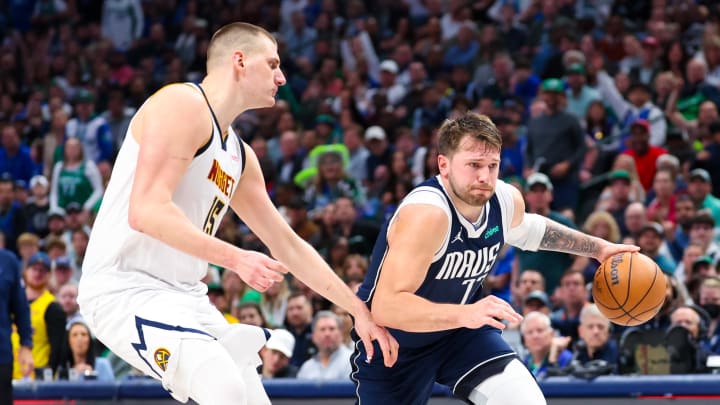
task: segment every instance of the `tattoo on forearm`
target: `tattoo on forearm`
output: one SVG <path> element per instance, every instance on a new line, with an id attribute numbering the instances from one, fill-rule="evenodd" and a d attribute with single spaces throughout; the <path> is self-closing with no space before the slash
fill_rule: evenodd
<path id="1" fill-rule="evenodd" d="M 585 256 L 589 256 L 593 257 L 599 252 L 599 246 L 596 242 L 593 237 L 571 229 L 559 224 L 548 221 L 545 233 L 540 244 L 540 249 L 556 251 Z"/>

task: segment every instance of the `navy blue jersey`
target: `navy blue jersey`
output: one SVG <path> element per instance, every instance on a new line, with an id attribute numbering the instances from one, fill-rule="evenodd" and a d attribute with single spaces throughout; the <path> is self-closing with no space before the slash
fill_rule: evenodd
<path id="1" fill-rule="evenodd" d="M 435 303 L 469 304 L 478 301 L 481 297 L 482 283 L 493 267 L 499 252 L 504 243 L 504 234 L 508 224 L 503 224 L 503 217 L 510 217 L 504 212 L 497 192 L 503 192 L 506 197 L 505 201 L 511 201 L 511 195 L 502 187 L 511 187 L 503 183 L 498 185 L 497 191 L 485 205 L 483 212 L 477 223 L 473 224 L 458 213 L 439 180 L 435 177 L 425 181 L 410 193 L 402 204 L 425 202 L 440 206 L 449 214 L 450 226 L 449 230 L 428 230 L 434 232 L 447 232 L 443 245 L 435 255 L 423 282 L 415 294 Z M 384 224 L 373 250 L 367 275 L 357 294 L 371 308 L 375 285 L 382 270 L 383 260 L 387 251 L 387 229 L 394 217 Z M 425 333 L 412 333 L 391 329 L 391 331 L 402 347 L 419 347 L 431 344 L 455 331 L 451 330 Z"/>

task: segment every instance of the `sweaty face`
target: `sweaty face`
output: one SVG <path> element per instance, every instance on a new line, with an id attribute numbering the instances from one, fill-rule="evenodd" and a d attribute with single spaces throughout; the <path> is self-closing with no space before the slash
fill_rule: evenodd
<path id="1" fill-rule="evenodd" d="M 487 144 L 466 136 L 460 143 L 458 150 L 450 157 L 440 156 L 440 166 L 441 174 L 448 179 L 451 191 L 455 196 L 468 205 L 478 207 L 484 205 L 494 193 L 499 170 L 500 154 L 498 150 Z"/>

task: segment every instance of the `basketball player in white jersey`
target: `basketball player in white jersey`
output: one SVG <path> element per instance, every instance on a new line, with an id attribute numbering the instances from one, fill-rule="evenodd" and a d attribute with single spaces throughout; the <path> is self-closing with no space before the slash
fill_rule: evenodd
<path id="1" fill-rule="evenodd" d="M 236 273 L 253 288 L 263 292 L 290 270 L 299 280 L 355 315 L 355 327 L 370 351 L 374 339 L 380 345 L 385 365 L 391 366 L 397 356 L 397 343 L 385 329 L 375 325 L 365 305 L 339 279 L 313 248 L 296 235 L 270 203 L 256 155 L 229 128 L 234 118 L 245 110 L 273 106 L 278 87 L 285 83 L 274 38 L 266 30 L 246 23 L 233 23 L 217 30 L 208 46 L 207 75 L 200 85 L 182 84 L 168 85 L 149 98 L 132 119 L 92 232 L 84 264 L 78 300 L 82 314 L 99 339 L 123 359 L 150 376 L 159 379 L 176 400 L 185 402 L 189 397 L 201 404 L 269 404 L 256 370 L 260 362 L 258 353 L 269 335 L 264 329 L 246 325 L 229 325 L 208 300 L 203 282 L 209 261 Z M 277 261 L 257 252 L 242 250 L 213 236 L 229 206 L 271 250 Z"/>

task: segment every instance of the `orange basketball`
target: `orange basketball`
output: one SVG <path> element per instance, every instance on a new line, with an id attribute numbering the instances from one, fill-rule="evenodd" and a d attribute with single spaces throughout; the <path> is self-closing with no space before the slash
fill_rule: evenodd
<path id="1" fill-rule="evenodd" d="M 664 303 L 666 291 L 666 279 L 664 274 L 653 260 L 643 254 L 624 252 L 610 257 L 600 265 L 595 274 L 592 289 L 594 301 L 600 311 L 612 322 L 624 326 L 635 326 L 646 322 L 655 316 Z"/>

